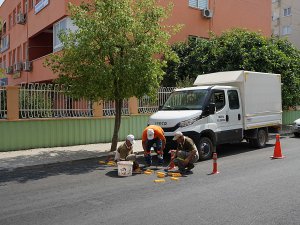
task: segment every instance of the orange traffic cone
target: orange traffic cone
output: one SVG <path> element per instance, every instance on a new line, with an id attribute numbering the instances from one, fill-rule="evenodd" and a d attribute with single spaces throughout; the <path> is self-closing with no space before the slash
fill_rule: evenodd
<path id="1" fill-rule="evenodd" d="M 276 142 L 275 144 L 273 156 L 270 157 L 273 159 L 281 159 L 285 157 L 285 156 L 282 155 L 281 148 L 280 139 L 280 135 L 278 134 L 276 134 Z"/>
<path id="2" fill-rule="evenodd" d="M 167 168 L 167 170 L 173 170 L 171 169 L 175 168 L 175 162 L 174 164 L 175 154 L 176 150 L 171 150 L 168 152 L 172 155 L 171 156 L 170 162 Z"/>
<path id="3" fill-rule="evenodd" d="M 217 168 L 217 153 L 213 153 L 213 170 L 211 174 L 218 174 L 219 172 Z"/>

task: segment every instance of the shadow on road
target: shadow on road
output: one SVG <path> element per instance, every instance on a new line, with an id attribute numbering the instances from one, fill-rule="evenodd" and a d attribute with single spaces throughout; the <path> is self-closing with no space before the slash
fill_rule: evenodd
<path id="1" fill-rule="evenodd" d="M 99 165 L 98 160 L 105 160 L 106 156 L 104 157 L 96 158 L 92 159 L 78 160 L 76 161 L 59 163 L 43 165 L 28 167 L 19 168 L 12 170 L 4 169 L 6 170 L 0 170 L 0 184 L 1 186 L 8 182 L 13 182 L 26 183 L 27 181 L 38 180 L 53 176 L 62 175 L 60 174 L 70 175 L 83 174 L 92 172 L 96 170 L 102 170 L 108 172 L 104 175 L 114 178 L 119 178 L 117 172 L 117 167 L 112 168 L 105 165 Z M 237 144 L 229 144 L 217 146 L 218 157 L 225 157 L 233 155 L 242 154 L 246 152 L 254 151 L 258 151 L 261 149 L 256 149 L 250 146 L 245 142 Z M 138 161 L 140 164 L 144 164 L 144 160 L 142 156 L 138 156 Z M 275 142 L 274 140 L 270 140 L 269 144 L 265 148 L 274 146 Z M 167 167 L 169 160 L 168 158 L 163 166 Z M 155 158 L 157 157 L 153 157 L 154 165 L 156 165 Z M 280 138 L 286 138 L 285 136 Z"/>

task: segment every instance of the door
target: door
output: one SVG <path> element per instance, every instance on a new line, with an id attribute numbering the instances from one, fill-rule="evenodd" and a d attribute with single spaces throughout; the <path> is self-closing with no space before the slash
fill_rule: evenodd
<path id="1" fill-rule="evenodd" d="M 216 131 L 215 129 L 217 144 L 228 143 L 229 134 L 228 125 L 227 127 L 228 122 L 226 121 L 228 109 L 228 104 L 226 99 L 225 90 L 222 90 L 214 89 L 211 94 L 210 101 L 211 103 L 215 103 L 216 110 L 215 114 L 209 116 L 209 122 L 216 125 Z"/>
<path id="2" fill-rule="evenodd" d="M 235 142 L 240 141 L 243 139 L 243 127 L 242 110 L 239 92 L 236 88 L 231 90 L 227 90 L 228 105 L 227 118 L 227 124 L 228 128 L 231 132 L 230 131 L 231 142 Z"/>

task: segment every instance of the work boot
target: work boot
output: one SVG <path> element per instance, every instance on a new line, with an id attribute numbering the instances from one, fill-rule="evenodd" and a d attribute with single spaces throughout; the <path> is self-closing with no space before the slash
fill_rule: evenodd
<path id="1" fill-rule="evenodd" d="M 159 155 L 161 154 L 157 155 L 158 159 L 158 165 L 161 166 L 162 166 L 164 162 L 163 157 L 163 155 Z"/>
<path id="2" fill-rule="evenodd" d="M 174 163 L 178 168 L 178 169 L 180 172 L 181 173 L 185 172 L 185 167 L 183 161 L 183 160 L 176 158 L 175 160 L 174 158 Z"/>
<path id="3" fill-rule="evenodd" d="M 149 168 L 152 164 L 152 158 L 150 154 L 148 155 L 147 156 L 146 154 L 145 159 L 146 164 Z"/>
<path id="4" fill-rule="evenodd" d="M 191 171 L 194 167 L 194 164 L 190 163 L 189 163 L 186 168 L 187 171 Z"/>
<path id="5" fill-rule="evenodd" d="M 134 161 L 133 164 L 133 173 L 135 174 L 143 172 L 142 171 L 140 168 L 138 163 Z"/>

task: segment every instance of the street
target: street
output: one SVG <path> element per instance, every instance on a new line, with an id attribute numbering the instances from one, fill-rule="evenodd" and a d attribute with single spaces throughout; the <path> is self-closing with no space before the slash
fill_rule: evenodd
<path id="1" fill-rule="evenodd" d="M 165 177 L 166 183 L 154 183 L 156 175 L 136 175 L 128 177 L 118 177 L 116 167 L 99 166 L 97 159 L 76 161 L 71 163 L 63 163 L 19 169 L 12 171 L 0 171 L 0 197 L 1 201 L 0 218 L 0 225 L 83 225 L 106 224 L 117 225 L 121 224 L 168 225 L 181 224 L 248 225 L 259 224 L 276 225 L 283 224 L 300 225 L 300 162 L 300 139 L 292 137 L 282 137 L 281 142 L 282 153 L 286 158 L 273 160 L 269 157 L 273 155 L 275 139 L 271 139 L 267 147 L 259 150 L 251 148 L 245 143 L 234 145 L 218 146 L 218 169 L 220 173 L 216 175 L 209 175 L 212 171 L 212 160 L 197 163 L 192 174 L 182 177 L 177 181 L 171 181 L 169 177 Z"/>

